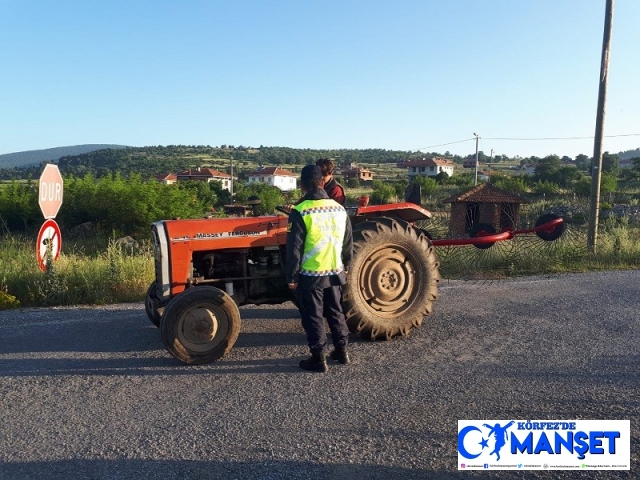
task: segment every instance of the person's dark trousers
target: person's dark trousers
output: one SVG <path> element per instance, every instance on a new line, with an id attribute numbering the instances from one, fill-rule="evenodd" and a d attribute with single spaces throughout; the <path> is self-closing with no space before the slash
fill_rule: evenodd
<path id="1" fill-rule="evenodd" d="M 324 318 L 325 316 L 331 331 L 333 344 L 336 348 L 347 346 L 349 332 L 341 306 L 341 286 L 331 286 L 326 288 L 317 288 L 309 290 L 298 289 L 297 293 L 299 309 L 306 334 L 311 354 L 316 355 L 326 353 L 326 332 Z"/>

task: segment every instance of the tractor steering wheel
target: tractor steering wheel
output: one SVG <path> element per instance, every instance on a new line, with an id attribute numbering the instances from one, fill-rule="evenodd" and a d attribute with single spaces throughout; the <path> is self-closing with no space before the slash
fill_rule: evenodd
<path id="1" fill-rule="evenodd" d="M 288 216 L 290 214 L 290 210 L 287 210 L 285 206 L 275 206 L 275 210 L 279 211 L 279 212 L 283 213 Z"/>

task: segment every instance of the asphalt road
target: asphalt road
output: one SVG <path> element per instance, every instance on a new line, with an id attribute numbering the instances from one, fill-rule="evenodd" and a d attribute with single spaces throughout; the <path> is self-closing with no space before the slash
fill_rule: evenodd
<path id="1" fill-rule="evenodd" d="M 631 419 L 631 472 L 598 472 L 598 478 L 631 478 L 640 466 L 638 420 L 640 409 L 640 270 L 527 278 L 485 283 L 443 282 L 433 315 L 407 338 L 384 342 L 352 341 L 352 366 L 332 364 L 327 374 L 303 372 L 296 365 L 308 352 L 294 305 L 242 307 L 243 329 L 232 353 L 216 363 L 198 367 L 182 366 L 165 352 L 157 329 L 147 320 L 142 303 L 110 306 L 0 311 L 0 396 L 2 400 L 0 444 L 0 478 L 94 478 L 98 479 L 183 478 L 239 478 L 280 479 L 507 477 L 575 478 L 577 472 L 475 472 L 457 470 L 457 420 L 462 419 Z M 579 472 L 592 479 L 595 472 Z"/>

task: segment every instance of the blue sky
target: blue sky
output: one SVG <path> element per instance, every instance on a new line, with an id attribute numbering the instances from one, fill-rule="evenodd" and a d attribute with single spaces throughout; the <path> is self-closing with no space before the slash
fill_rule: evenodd
<path id="1" fill-rule="evenodd" d="M 373 148 L 449 152 L 465 155 L 475 151 L 474 132 L 481 136 L 480 149 L 487 153 L 528 156 L 593 154 L 593 138 L 535 141 L 539 138 L 590 137 L 594 136 L 605 6 L 605 0 L 246 0 L 170 1 L 0 0 L 0 154 L 88 143 L 105 143 L 135 146 L 184 144 L 191 145 L 281 146 L 297 148 Z M 615 5 L 604 150 L 616 152 L 640 147 L 640 1 L 616 0 Z"/>

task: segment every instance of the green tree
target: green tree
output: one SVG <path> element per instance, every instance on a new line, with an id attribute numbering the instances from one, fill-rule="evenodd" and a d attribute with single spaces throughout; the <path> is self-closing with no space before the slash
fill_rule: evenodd
<path id="1" fill-rule="evenodd" d="M 354 177 L 353 177 L 346 179 L 345 186 L 348 188 L 358 188 L 360 187 L 360 183 L 358 179 Z"/>
<path id="2" fill-rule="evenodd" d="M 533 186 L 533 191 L 538 194 L 555 194 L 559 193 L 560 189 L 559 185 L 555 183 L 547 181 L 536 181 Z"/>
<path id="3" fill-rule="evenodd" d="M 439 188 L 438 182 L 435 178 L 427 176 L 415 176 L 411 183 L 416 183 L 420 185 L 421 189 L 421 195 L 433 195 Z"/>
<path id="4" fill-rule="evenodd" d="M 492 176 L 492 184 L 501 189 L 507 191 L 517 193 L 524 193 L 529 190 L 529 186 L 527 180 L 528 176 L 525 175 L 521 176 L 504 176 L 500 177 L 496 176 Z"/>
<path id="5" fill-rule="evenodd" d="M 636 180 L 640 178 L 640 157 L 634 157 L 629 160 L 632 162 L 632 167 L 628 169 L 624 169 L 627 171 L 625 171 L 626 177 L 632 180 Z"/>
<path id="6" fill-rule="evenodd" d="M 383 204 L 392 203 L 396 198 L 396 191 L 393 185 L 377 180 L 372 181 L 373 191 L 371 195 L 371 200 L 372 204 Z"/>
<path id="7" fill-rule="evenodd" d="M 38 203 L 37 189 L 35 185 L 13 182 L 0 188 L 0 233 L 7 229 L 10 232 L 22 231 L 36 227 L 42 220 L 42 215 L 39 208 Z"/>
<path id="8" fill-rule="evenodd" d="M 575 184 L 574 188 L 575 192 L 582 196 L 589 197 L 591 192 L 591 177 L 584 177 Z"/>
<path id="9" fill-rule="evenodd" d="M 610 174 L 616 177 L 620 174 L 620 167 L 619 158 L 617 154 L 611 154 L 608 152 L 603 153 L 602 166 L 602 171 Z"/>
<path id="10" fill-rule="evenodd" d="M 471 171 L 467 173 L 464 173 L 459 175 L 455 175 L 450 178 L 450 182 L 455 185 L 461 187 L 468 187 L 474 185 L 474 175 Z"/>
<path id="11" fill-rule="evenodd" d="M 443 171 L 441 172 L 440 172 L 434 177 L 435 179 L 438 184 L 447 184 L 450 177 L 448 173 L 447 173 Z"/>
<path id="12" fill-rule="evenodd" d="M 400 201 L 404 200 L 405 196 L 405 191 L 407 187 L 408 183 L 408 182 L 404 180 L 400 180 L 402 181 L 395 182 L 392 184 L 394 188 L 396 197 L 397 197 L 399 201 Z"/>
<path id="13" fill-rule="evenodd" d="M 618 185 L 616 177 L 608 173 L 604 173 L 601 175 L 600 192 L 601 195 L 607 195 L 617 191 Z M 577 194 L 587 197 L 591 195 L 592 179 L 589 177 L 584 177 L 576 183 L 574 188 Z"/>
<path id="14" fill-rule="evenodd" d="M 580 154 L 576 156 L 575 161 L 576 167 L 579 170 L 584 172 L 589 171 L 591 164 L 591 159 L 588 155 Z"/>
<path id="15" fill-rule="evenodd" d="M 68 177 L 65 181 L 65 201 L 59 215 L 59 222 L 63 228 L 72 228 L 84 222 L 93 222 L 99 228 L 106 232 L 112 232 L 116 235 L 131 235 L 139 237 L 147 236 L 150 224 L 155 221 L 170 218 L 198 218 L 211 208 L 210 198 L 207 194 L 209 188 L 205 182 L 201 182 L 201 186 L 193 186 L 165 185 L 155 181 L 144 182 L 139 175 L 133 175 L 127 179 L 118 174 L 97 179 L 89 174 L 82 178 Z"/>
<path id="16" fill-rule="evenodd" d="M 535 168 L 534 175 L 534 180 L 541 182 L 552 182 L 556 179 L 556 175 L 558 171 L 561 167 L 561 159 L 556 155 L 550 155 L 542 159 L 539 159 Z"/>
<path id="17" fill-rule="evenodd" d="M 574 183 L 582 178 L 583 174 L 573 165 L 567 165 L 560 167 L 551 180 L 565 188 L 570 187 Z"/>
<path id="18" fill-rule="evenodd" d="M 284 193 L 276 187 L 262 183 L 252 183 L 250 184 L 237 184 L 235 192 L 235 198 L 238 203 L 246 204 L 250 196 L 256 196 L 262 201 L 258 208 L 259 214 L 264 215 L 275 213 L 275 206 L 284 205 L 287 203 Z"/>
<path id="19" fill-rule="evenodd" d="M 602 195 L 604 195 L 616 192 L 618 187 L 617 178 L 613 174 L 607 173 L 603 173 L 601 176 L 601 180 L 600 191 Z"/>

